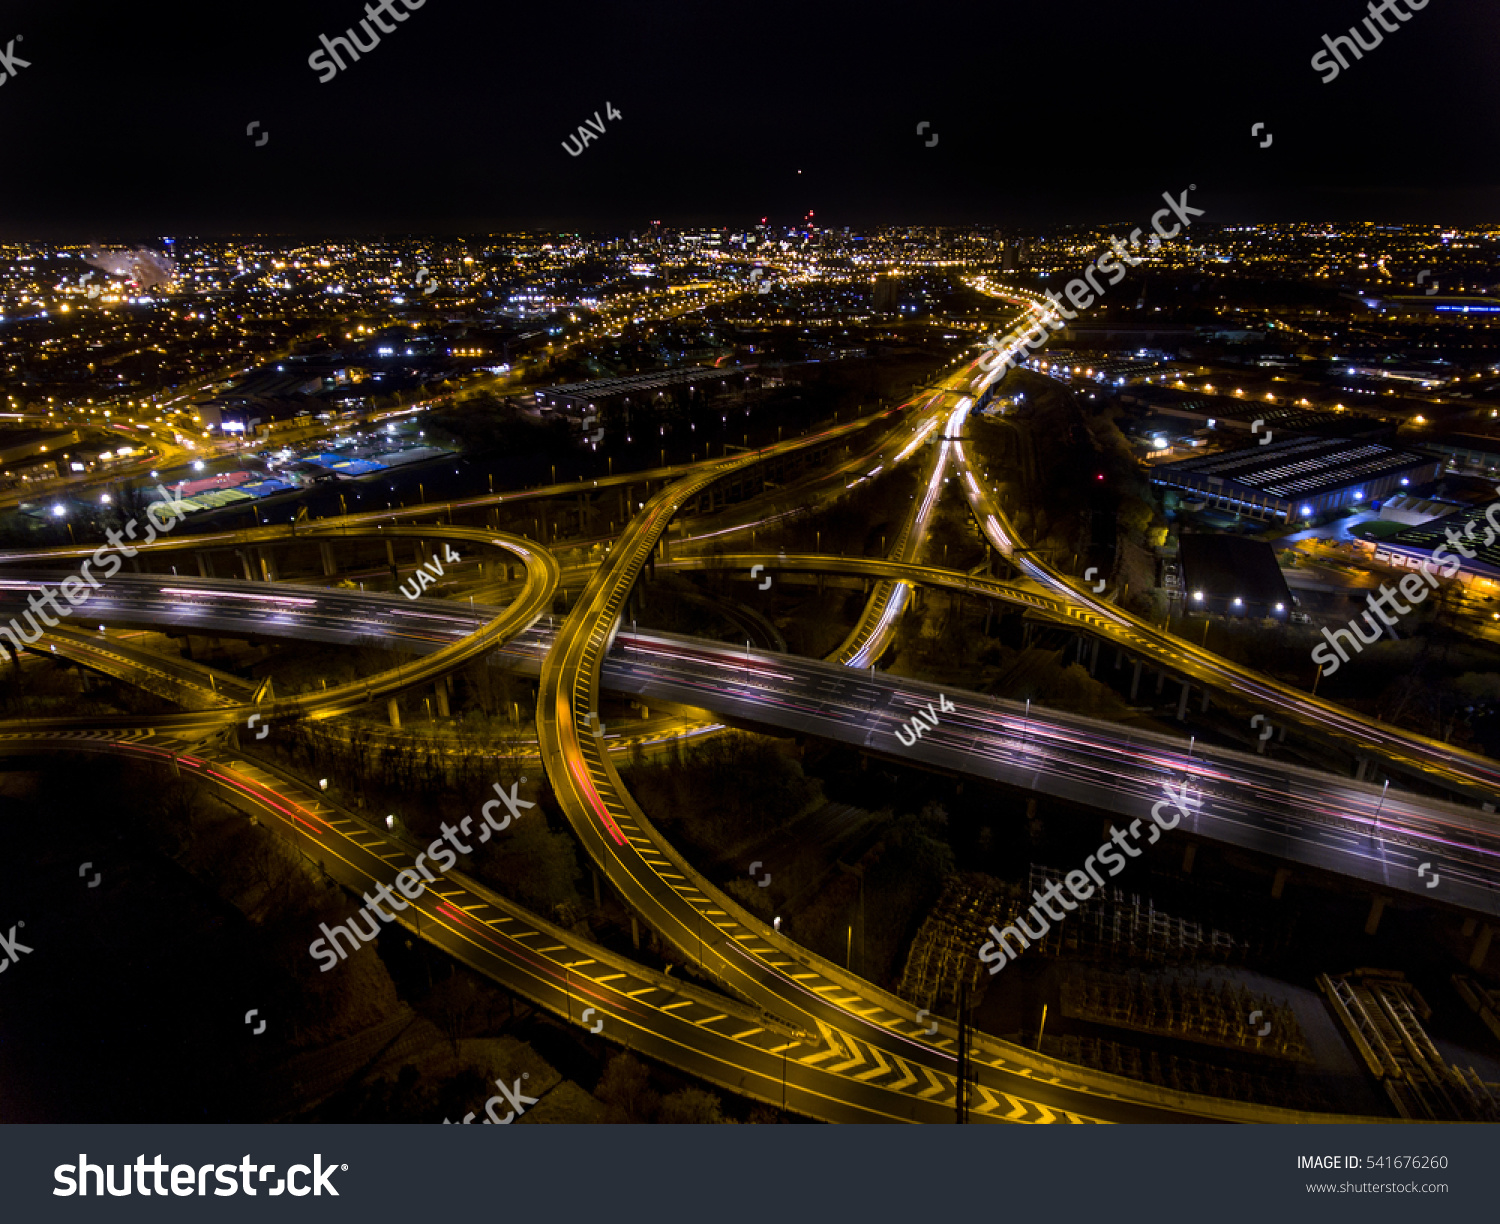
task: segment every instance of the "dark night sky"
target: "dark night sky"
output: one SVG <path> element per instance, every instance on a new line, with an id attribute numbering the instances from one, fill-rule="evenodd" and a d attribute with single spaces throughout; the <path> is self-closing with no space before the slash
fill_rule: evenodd
<path id="1" fill-rule="evenodd" d="M 819 224 L 1144 222 L 1162 194 L 1194 184 L 1207 220 L 1305 219 L 1478 222 L 1500 219 L 1495 153 L 1500 132 L 1500 8 L 1485 0 L 1435 0 L 1327 86 L 1309 63 L 1324 35 L 1344 32 L 1365 14 L 1364 0 L 1263 0 L 1250 6 L 1205 0 L 958 4 L 485 4 L 432 0 L 326 85 L 306 63 L 319 38 L 358 23 L 365 1 L 80 5 L 55 2 L 3 5 L 0 38 L 32 63 L 0 88 L 0 237 L 129 242 L 168 234 L 472 232 L 523 226 L 620 230 L 648 224 L 792 222 L 813 208 Z M 561 143 L 608 100 L 623 116 L 575 159 Z M 255 119 L 271 138 L 259 149 L 244 130 Z M 1249 131 L 1258 120 L 1274 135 L 1268 150 Z M 915 131 L 922 119 L 940 136 L 933 149 Z"/>

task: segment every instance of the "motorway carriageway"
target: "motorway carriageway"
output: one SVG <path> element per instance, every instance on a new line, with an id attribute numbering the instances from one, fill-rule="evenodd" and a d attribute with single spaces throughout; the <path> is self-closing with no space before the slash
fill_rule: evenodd
<path id="1" fill-rule="evenodd" d="M 825 738 L 906 763 L 1000 783 L 1097 808 L 1124 821 L 1147 818 L 1167 786 L 1186 785 L 1197 804 L 1176 830 L 1344 876 L 1485 916 L 1500 916 L 1500 823 L 1471 808 L 1243 753 L 1189 744 L 1180 739 L 1037 708 L 1028 719 L 1023 705 L 882 673 L 667 634 L 621 631 L 603 665 L 600 680 L 610 692 L 707 710 L 736 723 Z M 160 578 L 119 575 L 89 603 L 100 621 L 230 635 L 252 633 L 351 644 L 376 632 L 417 653 L 434 651 L 483 625 L 493 610 L 429 601 L 419 606 L 398 597 L 303 588 L 317 607 L 289 613 L 240 596 L 269 597 L 260 583 L 173 579 L 164 595 Z M 497 664 L 536 676 L 556 634 L 543 620 L 497 651 Z M 908 749 L 895 734 L 914 714 L 946 696 L 958 708 Z M 0 589 L 0 615 L 11 615 L 12 590 Z M 629 734 L 629 724 L 616 724 L 606 740 Z"/>

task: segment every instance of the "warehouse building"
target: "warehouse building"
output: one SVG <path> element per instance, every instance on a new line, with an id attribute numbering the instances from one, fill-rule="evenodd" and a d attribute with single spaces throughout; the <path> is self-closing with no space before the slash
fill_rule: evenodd
<path id="1" fill-rule="evenodd" d="M 1441 459 L 1402 451 L 1377 442 L 1320 437 L 1273 438 L 1269 443 L 1158 465 L 1151 473 L 1152 484 L 1181 493 L 1213 509 L 1270 522 L 1310 520 L 1347 508 L 1366 506 L 1389 495 L 1434 480 L 1443 468 Z"/>
<path id="2" fill-rule="evenodd" d="M 1271 544 L 1233 536 L 1189 532 L 1178 537 L 1187 612 L 1194 614 L 1211 613 L 1228 616 L 1287 618 L 1294 603 Z"/>

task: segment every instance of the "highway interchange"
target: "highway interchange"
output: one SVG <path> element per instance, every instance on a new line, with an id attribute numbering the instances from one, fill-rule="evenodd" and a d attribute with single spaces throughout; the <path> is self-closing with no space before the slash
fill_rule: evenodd
<path id="1" fill-rule="evenodd" d="M 778 1101 L 787 1062 L 788 1106 L 818 1118 L 936 1120 L 951 1114 L 954 1055 L 951 1024 L 929 1038 L 906 1003 L 814 956 L 740 908 L 691 868 L 653 827 L 626 790 L 590 722 L 605 688 L 711 709 L 724 718 L 834 738 L 940 769 L 1045 790 L 1124 816 L 1145 816 L 1165 780 L 1186 781 L 1204 805 L 1183 828 L 1402 890 L 1418 856 L 1440 854 L 1454 905 L 1496 914 L 1494 828 L 1475 810 L 1398 793 L 1371 820 L 1372 787 L 1242 754 L 1198 750 L 1189 760 L 1182 742 L 1039 712 L 1026 718 L 1010 703 L 947 692 L 958 709 L 912 749 L 896 744 L 894 728 L 939 690 L 862 670 L 878 655 L 911 590 L 935 572 L 916 563 L 924 523 L 949 468 L 961 475 L 976 515 L 999 550 L 1018 555 L 1016 537 L 969 472 L 957 432 L 968 404 L 965 370 L 947 395 L 928 397 L 914 411 L 918 444 L 900 439 L 909 458 L 941 422 L 948 437 L 929 449 L 924 492 L 885 562 L 841 559 L 878 582 L 859 624 L 831 663 L 621 631 L 622 605 L 679 509 L 715 480 L 764 460 L 755 453 L 672 471 L 614 544 L 561 624 L 539 626 L 560 577 L 558 562 L 533 542 L 477 529 L 412 524 L 406 534 L 497 547 L 522 560 L 528 578 L 508 609 L 474 607 L 278 585 L 274 597 L 245 583 L 123 576 L 89 604 L 86 619 L 338 642 L 384 635 L 424 658 L 371 681 L 261 706 L 269 719 L 326 718 L 425 682 L 495 650 L 517 665 L 540 663 L 539 745 L 555 792 L 587 853 L 646 922 L 743 1003 L 673 981 L 669 988 L 645 970 L 529 916 L 451 872 L 417 932 L 559 1014 L 578 1019 L 573 992 L 587 988 L 618 1027 L 608 1035 L 738 1092 Z M 406 849 L 349 814 L 333 811 L 299 780 L 278 776 L 222 747 L 194 749 L 211 731 L 238 723 L 254 706 L 242 692 L 212 693 L 187 714 L 146 719 L 38 720 L 0 730 L 6 751 L 87 743 L 102 750 L 161 754 L 210 777 L 242 804 L 277 813 L 287 831 L 336 854 L 347 883 L 393 878 Z M 1017 1121 L 1302 1118 L 1307 1116 L 1178 1094 L 1063 1065 L 985 1036 L 976 1041 L 979 1081 L 975 1117 Z M 1029 557 L 1017 555 L 1018 568 L 1057 603 L 1053 611 L 1127 629 L 1136 645 L 1187 656 L 1218 686 L 1269 683 L 1130 619 Z M 1489 763 L 1338 712 L 1349 733 L 1376 755 L 1402 754 L 1471 787 L 1495 776 Z M 353 515 L 303 532 L 308 539 L 388 529 Z M 11 570 L 0 589 L 5 614 L 36 576 Z M 87 634 L 76 627 L 48 644 L 83 656 Z M 1324 703 L 1277 695 L 1310 719 Z M 111 665 L 124 673 L 144 663 L 116 650 Z M 173 547 L 203 547 L 206 537 L 182 537 Z M 936 570 L 950 586 L 976 581 Z M 156 680 L 191 687 L 191 674 Z"/>

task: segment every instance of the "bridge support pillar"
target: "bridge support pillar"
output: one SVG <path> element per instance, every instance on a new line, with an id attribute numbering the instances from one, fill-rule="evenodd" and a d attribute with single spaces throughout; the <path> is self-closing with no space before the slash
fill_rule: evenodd
<path id="1" fill-rule="evenodd" d="M 435 686 L 438 710 L 440 716 L 446 718 L 450 717 L 450 709 L 448 693 L 445 684 L 440 680 Z"/>
<path id="2" fill-rule="evenodd" d="M 1210 691 L 1206 688 L 1202 692 L 1201 709 L 1201 713 L 1208 713 L 1210 706 Z"/>
<path id="3" fill-rule="evenodd" d="M 1271 896 L 1278 901 L 1282 897 L 1285 885 L 1291 874 L 1290 868 L 1283 867 L 1277 869 L 1273 882 Z"/>
<path id="4" fill-rule="evenodd" d="M 388 537 L 385 540 L 386 551 L 388 564 L 394 572 L 396 565 L 394 550 L 394 543 L 392 539 Z"/>
<path id="5" fill-rule="evenodd" d="M 825 575 L 821 572 L 816 575 L 816 587 L 817 593 L 820 597 L 824 592 Z"/>
<path id="6" fill-rule="evenodd" d="M 640 934 L 638 920 L 636 916 L 632 913 L 631 920 L 631 931 L 634 951 L 640 951 Z"/>
<path id="7" fill-rule="evenodd" d="M 1191 845 L 1185 846 L 1183 858 L 1182 868 L 1183 874 L 1191 874 L 1196 854 L 1196 845 Z"/>
<path id="8" fill-rule="evenodd" d="M 1166 676 L 1165 672 L 1158 672 L 1156 691 L 1156 696 L 1161 696 L 1163 693 Z"/>
<path id="9" fill-rule="evenodd" d="M 387 706 L 388 717 L 390 724 L 393 729 L 399 730 L 401 726 L 399 707 L 397 699 L 395 697 L 388 699 Z"/>
<path id="10" fill-rule="evenodd" d="M 201 578 L 212 578 L 211 568 L 206 555 L 201 549 L 195 552 L 195 558 Z"/>
<path id="11" fill-rule="evenodd" d="M 277 578 L 274 556 L 271 550 L 267 548 L 257 549 L 259 566 L 262 580 L 266 582 L 275 582 Z"/>
<path id="12" fill-rule="evenodd" d="M 1090 653 L 1089 670 L 1091 676 L 1096 675 L 1101 643 L 1098 639 L 1094 639 Z"/>
<path id="13" fill-rule="evenodd" d="M 242 562 L 245 581 L 254 581 L 254 577 L 249 559 L 248 552 L 244 550 L 239 550 L 238 554 Z"/>
<path id="14" fill-rule="evenodd" d="M 1377 895 L 1372 898 L 1371 905 L 1364 928 L 1364 934 L 1372 936 L 1376 934 L 1381 917 L 1388 900 L 1385 896 Z"/>
<path id="15" fill-rule="evenodd" d="M 414 553 L 414 564 L 419 567 L 422 566 L 426 558 L 423 551 L 424 541 L 418 540 L 413 543 Z"/>
<path id="16" fill-rule="evenodd" d="M 338 572 L 331 545 L 325 541 L 319 544 L 324 576 L 333 576 Z"/>
<path id="17" fill-rule="evenodd" d="M 1123 650 L 1117 648 L 1113 670 L 1120 670 L 1124 661 L 1124 657 Z"/>
<path id="18" fill-rule="evenodd" d="M 1493 929 L 1489 924 L 1485 924 L 1480 927 L 1478 936 L 1468 962 L 1469 966 L 1477 971 L 1482 969 L 1490 945 Z"/>
<path id="19" fill-rule="evenodd" d="M 1137 699 L 1138 689 L 1142 671 L 1142 662 L 1136 659 L 1133 664 L 1133 671 L 1129 699 L 1133 704 Z"/>
<path id="20" fill-rule="evenodd" d="M 1357 767 L 1355 777 L 1355 781 L 1363 781 L 1369 762 L 1367 758 L 1357 756 L 1356 761 Z"/>
<path id="21" fill-rule="evenodd" d="M 1187 682 L 1183 680 L 1176 715 L 1177 721 L 1184 721 L 1187 705 L 1191 692 L 1191 685 Z"/>

